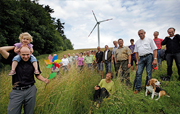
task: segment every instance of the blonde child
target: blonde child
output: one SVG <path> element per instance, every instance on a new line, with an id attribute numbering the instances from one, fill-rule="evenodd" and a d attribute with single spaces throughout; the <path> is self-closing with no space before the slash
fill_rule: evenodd
<path id="1" fill-rule="evenodd" d="M 18 43 L 14 44 L 15 48 L 14 47 L 14 52 L 18 54 L 13 58 L 12 66 L 11 70 L 8 75 L 12 75 L 16 74 L 16 71 L 15 70 L 18 64 L 18 61 L 19 63 L 21 59 L 20 55 L 18 53 L 20 52 L 21 47 L 27 47 L 29 48 L 31 53 L 30 58 L 30 60 L 33 65 L 34 69 L 35 69 L 34 74 L 39 74 L 37 62 L 36 56 L 35 58 L 32 54 L 33 52 L 33 45 L 29 43 L 33 41 L 32 36 L 27 32 L 23 32 L 25 33 L 20 34 L 19 39 L 20 39 L 20 43 Z"/>

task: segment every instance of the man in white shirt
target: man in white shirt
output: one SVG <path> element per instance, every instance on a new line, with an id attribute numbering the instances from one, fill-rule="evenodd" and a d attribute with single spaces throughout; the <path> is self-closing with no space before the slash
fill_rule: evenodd
<path id="1" fill-rule="evenodd" d="M 63 73 L 66 71 L 64 70 L 68 71 L 69 69 L 69 61 L 66 57 L 66 55 L 63 55 L 62 63 Z"/>
<path id="2" fill-rule="evenodd" d="M 145 37 L 145 33 L 147 33 L 142 29 L 138 31 L 138 34 L 140 38 L 135 44 L 135 48 L 134 52 L 136 53 L 136 57 L 137 61 L 136 63 L 138 66 L 138 68 L 136 74 L 136 91 L 135 89 L 134 94 L 136 94 L 140 91 L 142 78 L 142 74 L 145 66 L 146 66 L 147 77 L 146 78 L 146 85 L 147 83 L 152 77 L 151 73 L 152 69 L 152 65 L 157 65 L 157 48 L 155 42 L 154 43 L 153 39 Z M 140 59 L 138 58 L 139 56 L 140 58 Z M 154 53 L 154 57 L 153 55 Z"/>

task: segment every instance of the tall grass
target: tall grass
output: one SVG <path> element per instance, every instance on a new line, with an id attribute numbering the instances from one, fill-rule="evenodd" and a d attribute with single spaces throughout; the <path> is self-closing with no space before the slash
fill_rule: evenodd
<path id="1" fill-rule="evenodd" d="M 177 69 L 175 65 L 173 67 L 173 74 L 170 82 L 161 81 L 159 76 L 165 75 L 167 66 L 165 62 L 163 62 L 163 67 L 161 72 L 157 71 L 153 72 L 153 78 L 156 78 L 162 82 L 161 87 L 168 92 L 171 97 L 169 98 L 165 96 L 161 98 L 157 101 L 155 99 L 151 99 L 151 96 L 149 95 L 146 97 L 144 94 L 146 90 L 142 89 L 141 92 L 135 95 L 133 93 L 132 88 L 127 87 L 124 83 L 121 83 L 119 77 L 113 79 L 115 86 L 116 90 L 114 94 L 110 96 L 110 98 L 104 100 L 99 109 L 94 106 L 92 101 L 94 92 L 94 86 L 98 84 L 102 77 L 95 71 L 91 72 L 92 71 L 85 68 L 82 72 L 78 72 L 73 66 L 70 71 L 66 73 L 58 75 L 53 79 L 51 79 L 49 84 L 46 84 L 36 79 L 35 85 L 37 88 L 36 102 L 35 109 L 35 114 L 86 114 L 118 114 L 116 113 L 123 114 L 167 114 L 180 114 L 180 82 L 177 80 L 178 76 Z M 0 73 L 0 89 L 1 87 L 0 96 L 0 113 L 4 114 L 7 113 L 7 110 L 9 98 L 9 94 L 12 89 L 11 81 L 11 77 L 7 75 L 10 68 L 6 66 Z M 50 73 L 50 69 L 47 69 L 43 59 L 47 59 L 47 55 L 42 55 L 38 57 L 42 74 L 42 76 L 47 77 Z M 56 53 L 60 56 L 58 57 L 61 58 L 63 54 L 80 52 L 86 50 L 70 50 L 68 51 Z M 142 78 L 142 88 L 145 88 L 146 73 L 144 70 Z M 130 76 L 131 83 L 133 83 L 135 75 L 135 69 Z M 112 71 L 114 71 L 114 68 L 112 64 Z M 60 69 L 61 74 L 63 69 Z"/>

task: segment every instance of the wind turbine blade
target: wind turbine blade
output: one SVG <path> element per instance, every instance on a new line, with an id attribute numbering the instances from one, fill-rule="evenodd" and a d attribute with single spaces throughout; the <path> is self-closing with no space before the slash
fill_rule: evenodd
<path id="1" fill-rule="evenodd" d="M 89 37 L 97 25 L 97 22 L 96 24 L 88 36 Z"/>
<path id="2" fill-rule="evenodd" d="M 95 18 L 96 22 L 98 22 L 94 12 L 93 13 L 93 9 L 92 12 Z"/>
<path id="3" fill-rule="evenodd" d="M 99 23 L 106 21 L 113 20 L 112 17 L 111 19 L 107 19 L 102 21 L 99 21 Z"/>

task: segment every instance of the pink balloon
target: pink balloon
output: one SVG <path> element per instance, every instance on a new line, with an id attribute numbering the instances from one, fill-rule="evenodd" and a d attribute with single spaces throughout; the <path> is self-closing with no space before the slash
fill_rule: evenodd
<path id="1" fill-rule="evenodd" d="M 52 63 L 52 60 L 53 58 L 50 54 L 48 58 L 51 63 Z"/>

